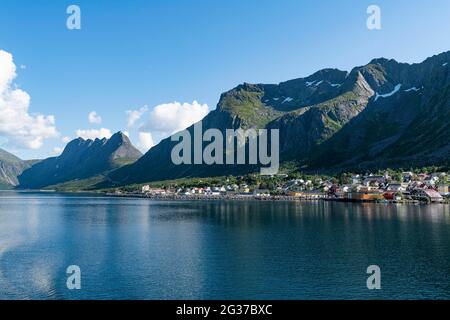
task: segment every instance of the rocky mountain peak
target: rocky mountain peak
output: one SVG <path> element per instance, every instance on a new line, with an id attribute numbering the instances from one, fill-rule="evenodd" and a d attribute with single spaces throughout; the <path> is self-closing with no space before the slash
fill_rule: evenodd
<path id="1" fill-rule="evenodd" d="M 75 139 L 68 143 L 62 154 L 60 156 L 44 160 L 34 165 L 22 173 L 19 177 L 20 187 L 25 188 L 40 188 L 77 179 L 82 179 L 103 173 L 135 161 L 142 156 L 141 152 L 134 147 L 128 137 L 123 132 L 117 132 L 108 139 L 104 138 L 95 140 L 79 138 Z"/>

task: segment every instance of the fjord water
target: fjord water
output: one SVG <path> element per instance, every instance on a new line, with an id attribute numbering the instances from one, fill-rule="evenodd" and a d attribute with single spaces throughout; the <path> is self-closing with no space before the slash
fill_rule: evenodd
<path id="1" fill-rule="evenodd" d="M 446 205 L 412 205 L 356 204 L 325 202 L 244 202 L 210 201 L 172 202 L 50 193 L 29 193 L 1 192 L 0 197 L 0 299 L 375 299 L 450 298 L 450 207 Z M 373 263 L 381 267 L 381 290 L 368 290 L 366 268 Z M 81 290 L 68 290 L 66 268 L 70 265 L 78 265 L 81 269 Z"/>

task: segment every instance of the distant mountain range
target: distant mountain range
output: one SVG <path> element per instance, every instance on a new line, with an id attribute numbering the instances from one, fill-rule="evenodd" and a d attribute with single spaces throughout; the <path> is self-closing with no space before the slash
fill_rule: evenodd
<path id="1" fill-rule="evenodd" d="M 142 156 L 142 153 L 133 146 L 127 136 L 120 131 L 109 138 L 97 139 L 94 140 L 78 138 L 68 143 L 63 152 L 60 156 L 46 159 L 39 162 L 24 171 L 18 177 L 19 187 L 27 189 L 38 189 L 70 181 L 87 179 L 99 175 L 104 174 L 119 167 L 133 162 Z"/>
<path id="2" fill-rule="evenodd" d="M 333 69 L 321 70 L 308 77 L 275 84 L 243 84 L 221 95 L 217 108 L 203 119 L 203 132 L 212 127 L 223 131 L 230 129 L 266 128 L 280 130 L 280 158 L 283 166 L 306 171 L 322 172 L 357 171 L 395 167 L 406 168 L 420 166 L 450 164 L 450 51 L 429 58 L 420 63 L 408 64 L 382 58 L 373 60 L 365 66 L 356 67 L 349 72 Z M 166 138 L 142 156 L 124 134 L 117 133 L 108 140 L 89 140 L 77 139 L 69 143 L 61 156 L 44 160 L 31 166 L 10 154 L 0 152 L 0 182 L 25 188 L 39 188 L 69 181 L 86 179 L 101 175 L 95 182 L 95 188 L 186 177 L 200 177 L 247 173 L 255 171 L 258 167 L 246 165 L 174 165 L 171 160 L 171 150 L 176 143 Z M 193 125 L 187 131 L 193 133 Z"/>

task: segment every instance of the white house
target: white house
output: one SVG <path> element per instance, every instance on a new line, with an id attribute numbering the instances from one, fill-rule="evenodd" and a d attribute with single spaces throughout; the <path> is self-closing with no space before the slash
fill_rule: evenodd
<path id="1" fill-rule="evenodd" d="M 402 192 L 406 191 L 407 187 L 404 184 L 396 182 L 391 182 L 393 183 L 389 183 L 386 189 L 388 191 L 398 192 Z"/>

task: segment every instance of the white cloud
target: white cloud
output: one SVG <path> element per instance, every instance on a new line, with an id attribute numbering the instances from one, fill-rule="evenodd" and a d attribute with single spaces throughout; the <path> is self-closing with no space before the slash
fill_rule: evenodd
<path id="1" fill-rule="evenodd" d="M 100 124 L 102 122 L 102 118 L 98 115 L 96 111 L 91 111 L 88 115 L 88 119 L 89 123 L 94 124 Z"/>
<path id="2" fill-rule="evenodd" d="M 67 144 L 67 143 L 71 141 L 71 138 L 68 136 L 64 136 L 61 140 L 62 142 Z"/>
<path id="3" fill-rule="evenodd" d="M 149 120 L 141 128 L 142 131 L 157 131 L 168 136 L 176 132 L 184 129 L 204 118 L 210 110 L 206 104 L 200 104 L 194 100 L 192 104 L 186 103 L 180 104 L 182 103 L 177 102 L 162 104 L 157 106 L 151 111 Z"/>
<path id="4" fill-rule="evenodd" d="M 16 77 L 16 66 L 14 63 L 12 55 L 6 51 L 0 50 L 0 135 L 7 139 L 7 143 L 15 148 L 38 149 L 42 146 L 45 139 L 56 137 L 59 134 L 55 126 L 55 119 L 53 115 L 29 114 L 30 97 L 27 92 L 17 88 L 12 82 Z"/>
<path id="5" fill-rule="evenodd" d="M 100 128 L 102 129 L 90 129 L 84 130 L 80 129 L 76 131 L 76 136 L 85 139 L 89 139 L 93 140 L 97 138 L 101 139 L 102 138 L 109 138 L 113 135 L 112 134 L 110 130 L 105 128 Z"/>
<path id="6" fill-rule="evenodd" d="M 55 155 L 60 155 L 63 151 L 64 149 L 60 147 L 55 147 L 54 149 L 53 147 L 52 154 Z"/>
<path id="7" fill-rule="evenodd" d="M 137 110 L 128 110 L 126 111 L 127 117 L 127 126 L 130 127 L 134 126 L 134 125 L 141 117 L 144 113 L 148 111 L 148 105 L 147 107 L 146 105 L 141 108 Z"/>
<path id="8" fill-rule="evenodd" d="M 141 151 L 145 152 L 147 151 L 154 146 L 154 143 L 153 138 L 150 132 L 139 132 L 139 141 L 137 145 L 137 146 Z"/>

